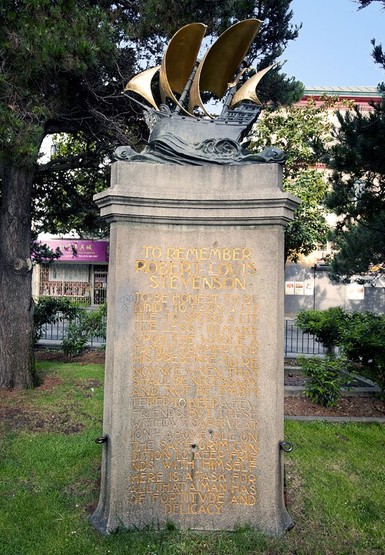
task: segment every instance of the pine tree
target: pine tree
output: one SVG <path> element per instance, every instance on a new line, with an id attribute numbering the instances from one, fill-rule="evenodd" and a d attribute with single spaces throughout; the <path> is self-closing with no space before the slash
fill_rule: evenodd
<path id="1" fill-rule="evenodd" d="M 327 199 L 327 205 L 340 217 L 333 236 L 336 252 L 331 262 L 331 276 L 334 281 L 349 282 L 353 276 L 361 277 L 369 273 L 374 278 L 385 271 L 385 162 L 384 154 L 385 144 L 385 87 L 382 83 L 379 88 L 384 94 L 381 102 L 375 104 L 370 114 L 364 114 L 357 109 L 344 115 L 338 114 L 339 124 L 335 145 L 330 149 L 331 165 L 333 169 L 332 190 Z M 373 40 L 373 59 L 385 69 L 385 56 L 382 46 Z M 385 0 L 356 0 L 362 9 L 374 1 L 380 1 L 385 9 Z"/>

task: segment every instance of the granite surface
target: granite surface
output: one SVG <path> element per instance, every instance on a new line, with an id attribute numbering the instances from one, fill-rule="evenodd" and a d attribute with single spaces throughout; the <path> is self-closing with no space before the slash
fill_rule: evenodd
<path id="1" fill-rule="evenodd" d="M 161 166 L 117 162 L 113 168 L 111 188 L 95 196 L 103 214 L 111 222 L 104 429 L 107 440 L 103 447 L 102 480 L 99 504 L 92 518 L 94 525 L 105 534 L 123 526 L 130 529 L 164 525 L 171 520 L 178 528 L 200 530 L 232 530 L 239 525 L 249 525 L 276 536 L 292 525 L 283 501 L 283 453 L 279 445 L 283 439 L 283 251 L 284 229 L 297 205 L 297 199 L 282 192 L 280 167 L 275 165 L 217 168 Z"/>

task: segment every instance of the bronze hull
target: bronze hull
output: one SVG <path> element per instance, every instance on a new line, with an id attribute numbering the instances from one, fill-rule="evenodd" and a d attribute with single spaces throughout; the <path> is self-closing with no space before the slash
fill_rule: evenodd
<path id="1" fill-rule="evenodd" d="M 155 121 L 155 123 L 150 133 L 149 142 L 160 139 L 165 135 L 171 135 L 189 144 L 198 144 L 210 139 L 220 140 L 221 139 L 229 139 L 238 142 L 242 140 L 251 128 L 253 124 L 257 119 L 262 107 L 252 104 L 242 105 L 239 109 L 228 110 L 225 118 L 207 119 L 191 117 L 177 114 L 170 114 L 157 111 L 152 111 Z"/>

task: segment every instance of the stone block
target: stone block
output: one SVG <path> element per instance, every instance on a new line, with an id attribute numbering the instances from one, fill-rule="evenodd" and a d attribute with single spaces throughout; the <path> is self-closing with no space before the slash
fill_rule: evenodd
<path id="1" fill-rule="evenodd" d="M 122 526 L 128 529 L 163 526 L 171 520 L 180 529 L 207 530 L 233 530 L 236 526 L 249 525 L 268 534 L 278 535 L 292 525 L 283 500 L 283 462 L 280 444 L 283 440 L 283 316 L 284 228 L 291 218 L 299 200 L 281 191 L 281 168 L 276 164 L 235 167 L 188 167 L 117 162 L 113 167 L 110 189 L 95 196 L 102 214 L 111 223 L 104 426 L 106 441 L 103 448 L 102 480 L 99 504 L 92 518 L 93 524 L 105 534 Z"/>

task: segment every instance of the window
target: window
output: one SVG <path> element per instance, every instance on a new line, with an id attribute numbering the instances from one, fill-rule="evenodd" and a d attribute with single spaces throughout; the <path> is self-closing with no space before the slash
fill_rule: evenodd
<path id="1" fill-rule="evenodd" d="M 87 304 L 91 304 L 91 291 L 90 268 L 88 264 L 83 265 L 75 264 L 62 264 L 54 263 L 49 265 L 42 265 L 40 272 L 40 285 L 39 292 L 40 296 L 68 297 L 73 300 L 80 301 Z"/>
<path id="2" fill-rule="evenodd" d="M 94 279 L 93 284 L 94 288 L 93 305 L 100 305 L 106 302 L 107 291 L 108 265 L 94 265 Z"/>
<path id="3" fill-rule="evenodd" d="M 89 282 L 89 265 L 71 264 L 57 264 L 54 263 L 49 266 L 49 281 L 56 281 L 79 282 Z"/>

